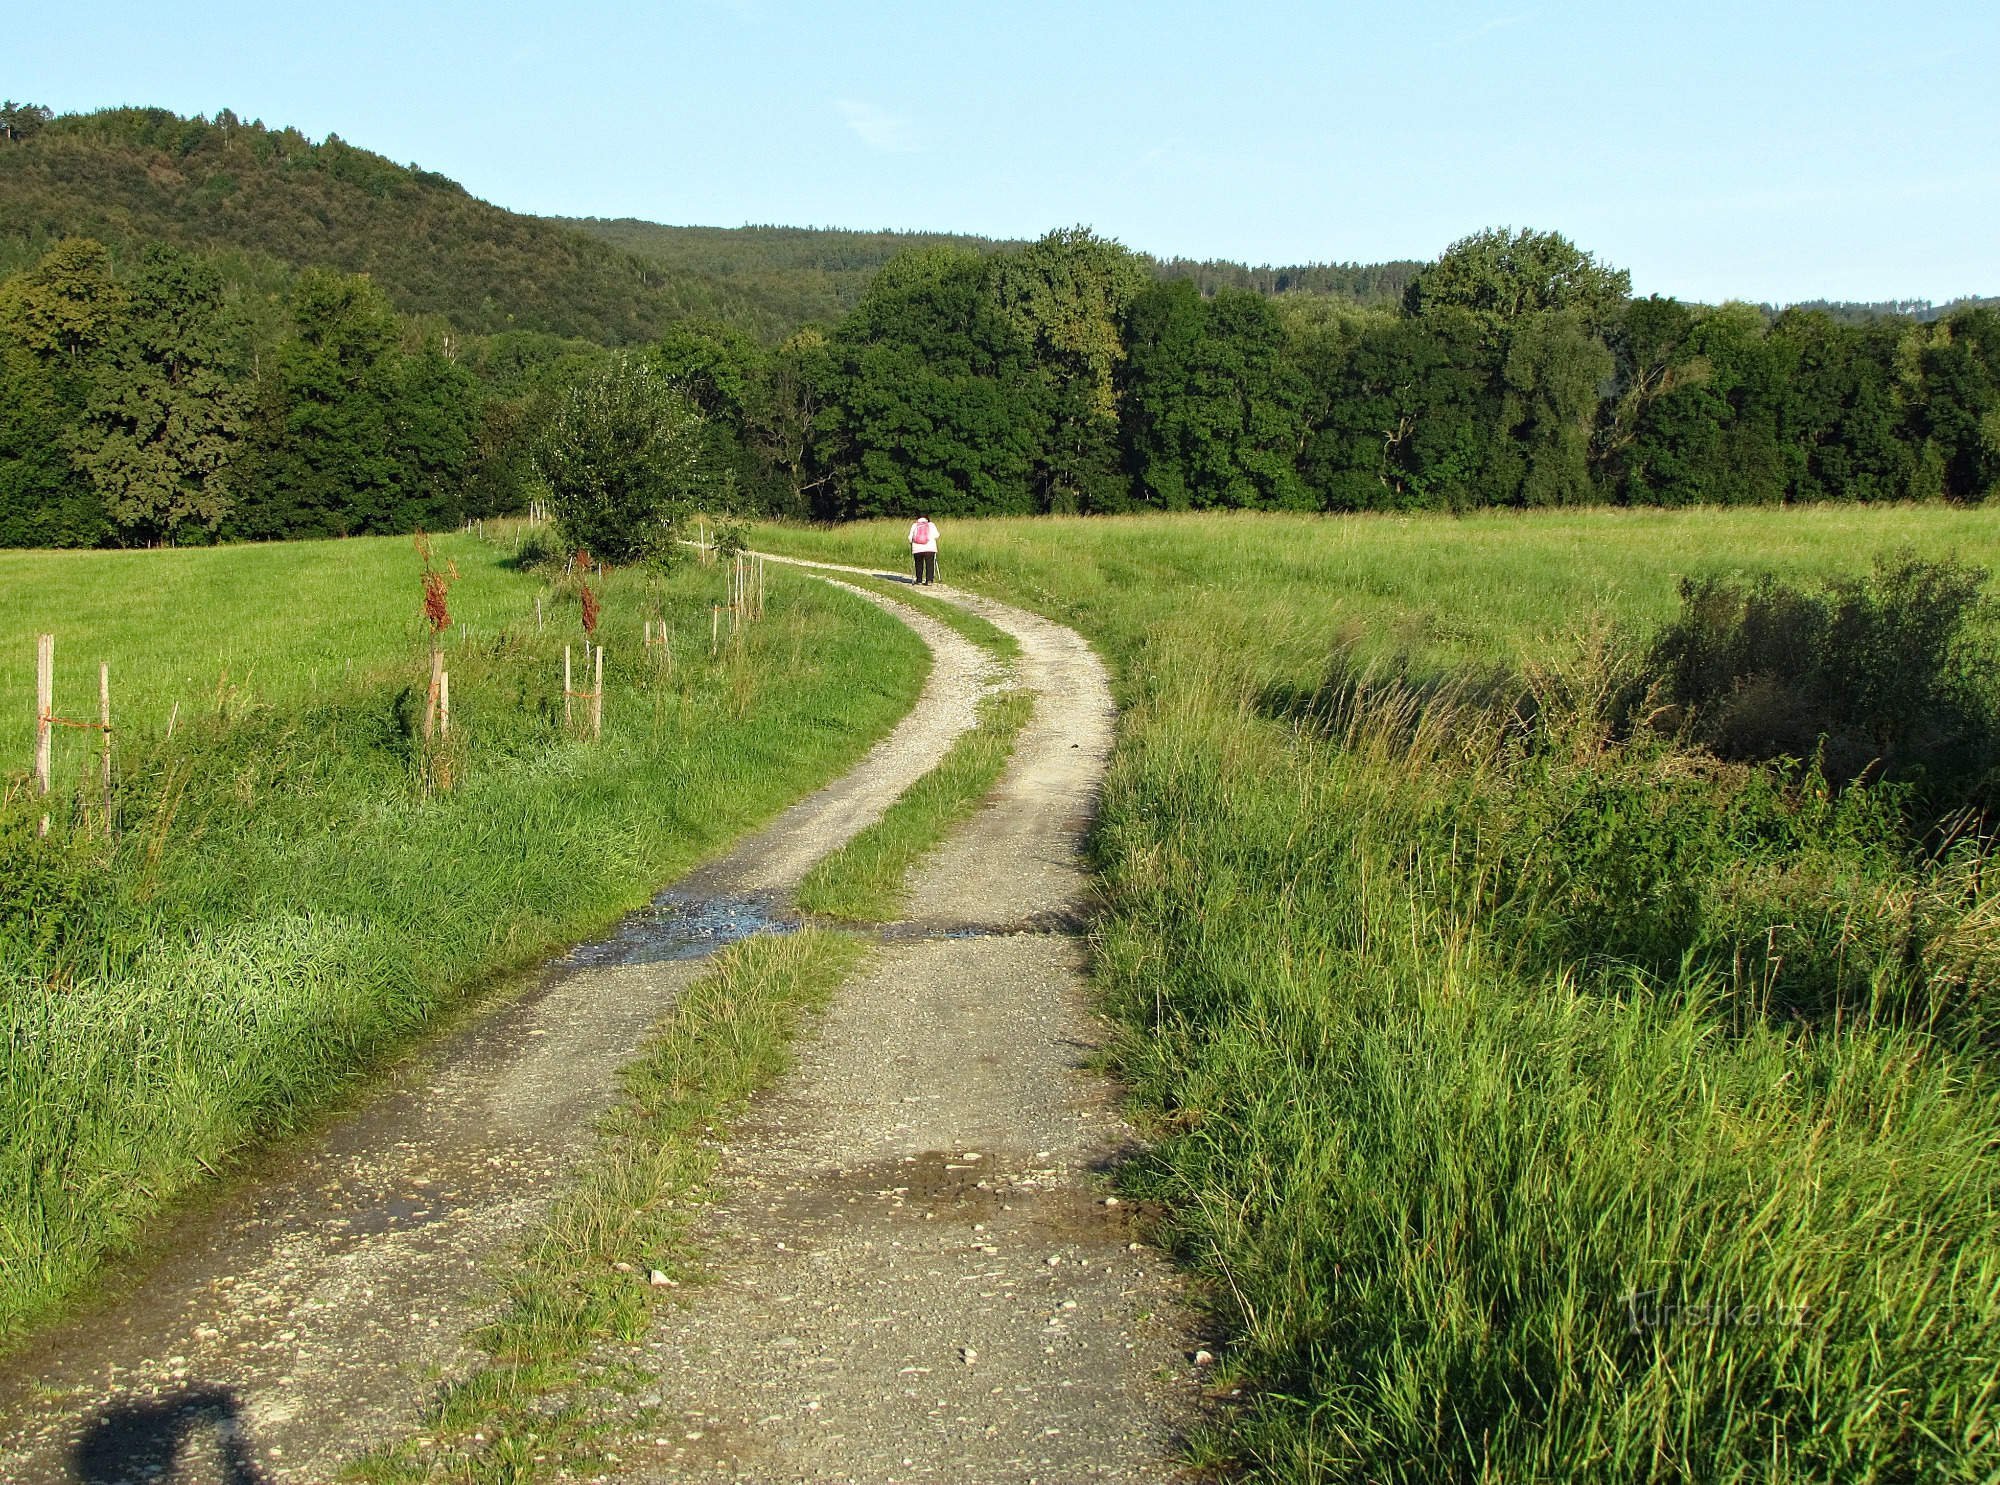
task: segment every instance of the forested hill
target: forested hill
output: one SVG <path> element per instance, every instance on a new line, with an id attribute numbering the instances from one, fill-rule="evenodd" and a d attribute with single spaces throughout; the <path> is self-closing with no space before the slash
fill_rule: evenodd
<path id="1" fill-rule="evenodd" d="M 1797 310 L 1822 312 L 1840 324 L 1859 325 L 1881 319 L 1905 318 L 1921 323 L 1929 323 L 1946 318 L 1961 310 L 1985 307 L 2000 307 L 2000 297 L 1982 296 L 1963 296 L 1940 304 L 1925 299 L 1866 302 L 1816 300 L 1801 301 L 1786 307 Z M 1782 311 L 1780 306 L 1763 305 L 1765 312 L 1774 317 Z"/>
<path id="2" fill-rule="evenodd" d="M 583 233 L 678 274 L 689 274 L 727 284 L 770 316 L 794 327 L 809 323 L 832 324 L 853 308 L 876 273 L 897 255 L 912 248 L 947 246 L 983 251 L 1021 245 L 966 234 L 802 228 L 768 225 L 732 228 L 666 225 L 634 219 L 544 218 L 550 225 Z"/>
<path id="3" fill-rule="evenodd" d="M 913 248 L 944 246 L 984 251 L 1018 249 L 1023 242 L 941 232 L 866 231 L 762 225 L 733 228 L 665 225 L 633 219 L 546 218 L 553 225 L 576 229 L 673 270 L 706 277 L 735 287 L 770 315 L 796 324 L 835 322 L 856 306 L 873 275 L 899 254 Z M 1252 266 L 1231 261 L 1147 258 L 1157 279 L 1191 279 L 1205 295 L 1227 287 L 1270 295 L 1296 293 L 1328 295 L 1375 307 L 1396 305 L 1423 264 L 1413 261 Z"/>
<path id="4" fill-rule="evenodd" d="M 367 273 L 402 312 L 440 315 L 471 334 L 525 328 L 612 345 L 648 343 L 677 321 L 695 317 L 725 321 L 768 337 L 789 329 L 735 288 L 691 269 L 645 261 L 589 235 L 483 203 L 445 176 L 395 163 L 330 135 L 317 145 L 295 130 L 242 122 L 225 109 L 211 121 L 154 109 L 125 108 L 43 119 L 23 109 L 0 131 L 0 274 L 31 261 L 64 236 L 90 236 L 120 251 L 157 239 L 197 251 L 222 251 L 290 269 L 312 266 Z"/>

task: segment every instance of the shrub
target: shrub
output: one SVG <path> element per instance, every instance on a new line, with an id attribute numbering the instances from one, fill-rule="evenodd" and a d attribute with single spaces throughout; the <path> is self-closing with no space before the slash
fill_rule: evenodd
<path id="1" fill-rule="evenodd" d="M 559 535 L 568 547 L 587 547 L 605 561 L 623 563 L 638 559 L 671 537 L 680 520 L 714 482 L 704 454 L 708 445 L 700 412 L 645 359 L 628 355 L 584 373 L 566 389 L 535 446 L 535 465 L 547 488 Z"/>
<path id="2" fill-rule="evenodd" d="M 1986 573 L 1978 568 L 1905 556 L 1880 562 L 1869 576 L 1802 589 L 1767 575 L 1749 584 L 1715 577 L 1681 583 L 1682 612 L 1654 641 L 1645 667 L 1671 717 L 1718 757 L 1740 761 L 1813 760 L 1836 786 L 1866 777 L 1917 781 L 1922 802 L 1942 812 L 1969 801 L 1983 804 L 2000 728 L 1972 630 Z"/>

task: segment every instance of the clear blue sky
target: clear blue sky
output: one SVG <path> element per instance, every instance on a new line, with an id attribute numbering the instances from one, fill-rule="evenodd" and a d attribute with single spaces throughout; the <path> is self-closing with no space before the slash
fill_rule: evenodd
<path id="1" fill-rule="evenodd" d="M 1211 4 L 869 4 L 728 0 L 646 6 L 608 3 L 392 5 L 356 0 L 299 14 L 272 4 L 102 4 L 17 6 L 7 19 L 5 91 L 67 112 L 130 102 L 293 124 L 439 171 L 511 210 L 731 226 L 752 223 L 948 229 L 1015 238 L 1081 222 L 1148 252 L 1264 262 L 1429 258 L 1469 231 L 1501 224 L 1554 229 L 1632 275 L 1637 292 L 1777 301 L 2000 294 L 2000 3 L 1605 3 Z"/>

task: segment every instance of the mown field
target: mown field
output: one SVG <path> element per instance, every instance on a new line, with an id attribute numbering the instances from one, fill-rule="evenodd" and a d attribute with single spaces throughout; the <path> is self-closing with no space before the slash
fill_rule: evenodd
<path id="1" fill-rule="evenodd" d="M 592 743 L 563 724 L 561 648 L 583 641 L 574 586 L 521 568 L 510 540 L 440 537 L 436 554 L 458 568 L 444 644 L 452 678 L 452 740 L 432 753 L 420 742 L 429 637 L 419 614 L 419 563 L 407 538 L 151 553 L 0 554 L 0 716 L 12 738 L 0 824 L 0 1122 L 0 1338 L 85 1281 L 100 1258 L 246 1145 L 301 1123 L 446 1007 L 600 928 L 736 835 L 847 765 L 911 705 L 928 665 L 921 643 L 877 609 L 785 572 L 772 575 L 768 616 L 710 658 L 710 606 L 724 586 L 714 569 L 614 573 L 602 587 L 607 673 L 604 738 Z M 59 713 L 94 715 L 97 659 L 111 662 L 117 741 L 116 834 L 107 838 L 90 800 L 91 738 L 60 735 L 54 831 L 38 842 L 25 782 L 32 744 L 34 633 L 57 633 Z M 668 625 L 672 652 L 640 643 L 645 619 Z"/>
<path id="2" fill-rule="evenodd" d="M 1151 1146 L 1124 1179 L 1159 1204 L 1165 1236 L 1199 1277 L 1230 1383 L 1245 1390 L 1192 1449 L 1203 1463 L 1290 1481 L 1914 1481 L 2000 1477 L 2000 1092 L 1992 1073 L 2000 947 L 1983 816 L 1925 780 L 1856 786 L 1799 762 L 1724 760 L 1650 702 L 1664 681 L 1650 641 L 1678 613 L 1681 577 L 1779 572 L 1812 591 L 1899 551 L 1996 567 L 2000 514 L 1970 508 L 1590 513 L 1452 519 L 1224 517 L 958 522 L 944 529 L 942 576 L 1076 623 L 1114 664 L 1125 714 L 1096 841 L 1104 901 L 1095 972 Z M 1795 657 L 1797 670 L 1866 673 L 1888 688 L 1936 647 L 1920 612 L 1911 624 L 1841 629 Z M 764 531 L 768 549 L 901 568 L 902 523 Z M 1953 653 L 1955 683 L 1994 715 L 1991 613 L 1979 613 Z"/>

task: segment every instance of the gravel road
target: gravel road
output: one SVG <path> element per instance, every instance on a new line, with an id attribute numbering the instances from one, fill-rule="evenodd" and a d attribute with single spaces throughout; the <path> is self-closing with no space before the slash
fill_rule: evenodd
<path id="1" fill-rule="evenodd" d="M 1082 983 L 1084 947 L 1075 934 L 1089 889 L 1079 853 L 1112 742 L 1113 710 L 1102 664 L 1075 633 L 1030 614 L 941 587 L 932 590 L 1017 635 L 1036 708 L 1006 772 L 978 817 L 917 870 L 912 921 L 892 927 L 868 971 L 847 986 L 728 1152 L 707 1238 L 720 1259 L 718 1281 L 662 1315 L 638 1355 L 619 1353 L 655 1379 L 640 1399 L 674 1424 L 632 1444 L 628 1480 L 1065 1482 L 1170 1480 L 1174 1426 L 1192 1414 L 1200 1387 L 1174 1279 L 1160 1255 L 1142 1246 L 1102 1174 L 1132 1142 L 1104 1079 L 1083 1069 L 1099 1038 Z"/>
<path id="2" fill-rule="evenodd" d="M 423 1045 L 321 1133 L 289 1143 L 200 1209 L 182 1214 L 144 1257 L 113 1277 L 105 1297 L 0 1365 L 0 1480 L 22 1485 L 61 1482 L 328 1481 L 348 1456 L 405 1428 L 432 1384 L 474 1359 L 462 1338 L 491 1299 L 487 1268 L 541 1210 L 618 1088 L 616 1074 L 713 947 L 761 923 L 812 863 L 868 825 L 975 721 L 980 692 L 998 679 L 991 658 L 943 624 L 856 589 L 915 627 L 932 651 L 933 665 L 918 707 L 856 768 L 663 896 L 660 907 L 553 965 L 516 995 Z"/>

